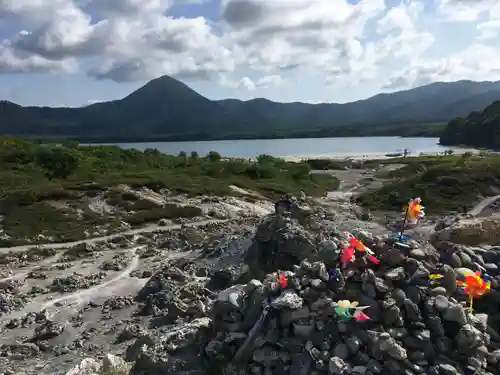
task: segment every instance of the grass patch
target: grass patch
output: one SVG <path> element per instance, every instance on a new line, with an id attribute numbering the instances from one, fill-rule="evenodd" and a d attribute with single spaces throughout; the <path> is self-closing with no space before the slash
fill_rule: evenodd
<path id="1" fill-rule="evenodd" d="M 0 241 L 1 246 L 14 246 L 26 243 L 28 239 L 34 239 L 34 243 L 38 242 L 41 243 L 48 241 L 42 238 L 35 239 L 40 234 L 46 237 L 54 239 L 57 242 L 67 242 L 79 240 L 85 237 L 85 233 L 88 229 L 100 225 L 109 225 L 110 221 L 105 217 L 87 212 L 77 217 L 72 210 L 67 210 L 56 208 L 45 202 L 37 202 L 30 205 L 25 205 L 13 207 L 7 212 L 2 223 L 3 229 L 11 238 Z"/>
<path id="2" fill-rule="evenodd" d="M 224 160 L 214 151 L 205 157 L 181 155 L 177 156 L 167 155 L 153 149 L 148 149 L 143 152 L 135 149 L 122 149 L 116 146 L 81 146 L 72 143 L 67 145 L 42 145 L 27 141 L 8 137 L 0 137 L 0 214 L 4 215 L 3 228 L 11 238 L 0 243 L 4 246 L 21 244 L 40 234 L 58 241 L 70 241 L 81 239 L 86 231 L 107 223 L 116 224 L 119 218 L 95 214 L 82 205 L 82 197 L 95 197 L 120 184 L 125 184 L 134 188 L 147 187 L 156 192 L 166 189 L 174 193 L 183 193 L 190 196 L 205 195 L 232 195 L 237 194 L 228 187 L 232 184 L 247 189 L 253 189 L 270 199 L 284 193 L 299 194 L 301 190 L 310 195 L 323 195 L 339 186 L 339 180 L 331 175 L 310 175 L 311 167 L 308 163 L 294 163 L 263 155 L 253 162 L 246 160 Z M 172 206 L 158 207 L 153 203 L 119 191 L 112 191 L 105 194 L 111 203 L 128 211 L 136 211 L 127 219 L 135 225 L 163 218 L 199 216 L 194 209 L 180 208 Z M 58 206 L 68 205 L 70 209 L 55 207 L 54 202 L 65 203 Z"/>
<path id="3" fill-rule="evenodd" d="M 411 163 L 400 168 L 393 170 L 388 171 L 385 175 L 384 177 L 387 178 L 403 178 L 415 176 L 426 171 L 428 167 L 424 164 L 415 163 Z"/>
<path id="4" fill-rule="evenodd" d="M 462 155 L 433 155 L 431 156 L 416 156 L 398 157 L 383 159 L 378 159 L 368 160 L 364 161 L 364 167 L 370 169 L 374 169 L 384 165 L 400 164 L 409 165 L 413 164 L 416 165 L 423 165 L 428 166 L 440 164 L 445 163 L 455 163 L 461 159 L 462 159 Z"/>
<path id="5" fill-rule="evenodd" d="M 500 157 L 488 157 L 466 160 L 456 156 L 453 163 L 449 156 L 439 163 L 423 164 L 411 164 L 393 173 L 394 181 L 389 183 L 377 190 L 364 193 L 358 199 L 359 203 L 372 209 L 395 210 L 400 211 L 410 198 L 421 197 L 427 213 L 442 214 L 448 212 L 462 212 L 470 209 L 483 197 L 492 196 L 500 193 Z"/>
<path id="6" fill-rule="evenodd" d="M 145 186 L 155 191 L 165 188 L 173 192 L 191 195 L 201 195 L 205 194 L 222 195 L 231 194 L 230 184 L 251 188 L 263 188 L 263 192 L 273 190 L 265 188 L 265 184 L 291 186 L 288 192 L 295 193 L 308 189 L 318 194 L 324 194 L 338 182 L 334 176 L 310 177 L 311 166 L 306 162 L 299 163 L 287 162 L 281 159 L 263 155 L 254 162 L 243 160 L 222 160 L 215 152 L 206 157 L 171 156 L 152 149 L 143 152 L 133 149 L 123 149 L 113 146 L 82 146 L 74 145 L 70 147 L 43 145 L 6 137 L 0 137 L 0 199 L 3 204 L 27 205 L 50 199 L 78 199 L 85 195 L 93 196 L 107 188 L 121 184 L 126 184 L 136 188 Z M 341 168 L 337 161 L 328 161 L 333 167 Z M 121 196 L 121 200 L 134 201 L 132 197 Z"/>
<path id="7" fill-rule="evenodd" d="M 303 162 L 307 163 L 310 166 L 312 170 L 344 170 L 350 163 L 344 161 L 328 159 L 308 159 Z"/>

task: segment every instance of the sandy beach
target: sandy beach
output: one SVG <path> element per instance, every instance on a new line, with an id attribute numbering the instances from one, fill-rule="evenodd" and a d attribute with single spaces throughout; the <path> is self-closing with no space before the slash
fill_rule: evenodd
<path id="1" fill-rule="evenodd" d="M 282 158 L 288 161 L 297 162 L 314 159 L 320 159 L 343 160 L 349 159 L 352 160 L 380 160 L 389 159 L 394 158 L 385 154 L 375 153 L 367 153 L 369 154 L 357 155 L 351 155 L 341 154 L 337 155 L 327 154 L 320 155 L 298 156 L 286 156 Z M 478 153 L 478 150 L 464 149 L 453 150 L 455 155 L 461 155 L 467 152 Z M 442 153 L 424 153 L 421 155 L 420 153 L 416 153 L 408 155 L 408 157 L 427 156 L 435 156 L 442 155 Z"/>
<path id="2" fill-rule="evenodd" d="M 298 162 L 306 160 L 317 159 L 345 160 L 347 159 L 354 160 L 363 160 L 386 159 L 391 158 L 382 154 L 368 154 L 366 155 L 321 155 L 299 156 L 286 156 L 282 158 L 286 160 L 293 162 Z"/>

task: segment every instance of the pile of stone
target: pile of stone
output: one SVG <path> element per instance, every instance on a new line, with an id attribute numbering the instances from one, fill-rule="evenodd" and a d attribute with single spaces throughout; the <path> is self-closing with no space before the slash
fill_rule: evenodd
<path id="1" fill-rule="evenodd" d="M 305 259 L 313 257 L 317 254 L 316 240 L 295 218 L 277 213 L 265 217 L 257 228 L 253 241 L 245 256 L 245 263 L 249 266 L 249 270 L 253 278 L 260 279 L 267 273 L 279 269 L 289 269 L 294 265 Z"/>
<path id="2" fill-rule="evenodd" d="M 145 316 L 153 315 L 152 326 L 163 326 L 171 324 L 177 321 L 188 320 L 206 316 L 211 306 L 213 296 L 213 292 L 205 288 L 206 278 L 197 277 L 182 271 L 178 268 L 170 265 L 165 265 L 162 269 L 155 273 L 138 293 L 136 297 L 136 301 L 139 307 L 139 314 Z"/>
<path id="3" fill-rule="evenodd" d="M 500 294 L 497 290 L 500 282 L 500 251 L 493 247 L 469 247 L 448 242 L 452 237 L 434 235 L 432 243 L 411 241 L 400 243 L 389 235 L 375 236 L 363 231 L 354 231 L 355 236 L 374 251 L 379 264 L 371 263 L 365 255 L 359 253 L 353 262 L 340 266 L 339 259 L 346 235 L 330 224 L 335 220 L 316 209 L 312 211 L 301 207 L 297 200 L 285 195 L 276 205 L 276 212 L 264 218 L 254 234 L 215 239 L 201 250 L 201 258 L 172 260 L 153 269 L 131 273 L 136 277 L 150 277 L 135 298 L 138 315 L 117 335 L 116 344 L 135 340 L 124 353 L 125 367 L 122 373 L 132 375 L 173 374 L 194 375 L 327 375 L 419 374 L 444 375 L 500 375 Z M 479 271 L 490 276 L 493 291 L 474 302 L 474 314 L 469 311 L 467 297 L 457 283 L 466 273 Z M 367 308 L 364 312 L 370 319 L 362 321 L 339 316 L 336 308 L 341 300 L 354 301 Z M 199 240 L 189 240 L 194 234 L 174 236 L 156 247 L 190 249 Z M 103 312 L 128 307 L 133 302 L 131 297 L 111 298 L 103 305 Z M 446 230 L 457 223 L 442 223 L 436 231 Z M 29 346 L 21 348 L 8 348 L 10 353 L 30 350 Z M 70 375 L 87 373 L 81 368 L 74 368 Z M 93 365 L 95 372 L 103 368 L 87 361 L 82 366 Z M 149 327 L 142 325 L 149 316 Z M 430 278 L 431 274 L 440 274 L 440 278 Z"/>
<path id="4" fill-rule="evenodd" d="M 24 306 L 28 299 L 28 296 L 24 293 L 19 290 L 23 286 L 24 282 L 20 280 L 11 279 L 0 283 L 0 316 L 1 316 L 15 310 L 19 309 Z"/>
<path id="5" fill-rule="evenodd" d="M 67 249 L 61 258 L 61 261 L 66 262 L 76 261 L 77 260 L 94 256 L 99 250 L 103 250 L 104 246 L 91 243 L 82 243 L 71 247 Z"/>
<path id="6" fill-rule="evenodd" d="M 100 284 L 104 280 L 107 275 L 105 272 L 101 272 L 97 273 L 93 273 L 88 275 L 83 275 L 76 273 L 72 275 L 65 277 L 59 277 L 54 279 L 51 286 L 51 290 L 55 292 L 65 293 L 69 292 L 73 292 L 82 289 L 87 289 L 93 286 Z"/>
<path id="7" fill-rule="evenodd" d="M 103 303 L 102 310 L 103 313 L 108 313 L 113 310 L 119 310 L 132 306 L 135 302 L 133 297 L 131 296 L 113 296 L 109 298 Z"/>
<path id="8" fill-rule="evenodd" d="M 30 271 L 27 276 L 27 279 L 37 279 L 44 280 L 48 278 L 48 277 L 47 273 L 44 272 L 39 269 L 35 269 L 35 270 Z"/>
<path id="9" fill-rule="evenodd" d="M 66 375 L 100 374 L 114 374 L 119 375 L 124 374 L 128 374 L 130 369 L 130 364 L 128 364 L 120 357 L 107 353 L 100 362 L 90 358 L 86 358 L 80 363 L 69 371 L 68 371 Z"/>
<path id="10" fill-rule="evenodd" d="M 131 258 L 130 254 L 128 253 L 121 253 L 123 254 L 118 254 L 113 257 L 112 259 L 106 260 L 100 265 L 100 269 L 104 270 L 105 271 L 120 271 L 126 269 L 130 262 Z"/>
<path id="11" fill-rule="evenodd" d="M 230 287 L 219 294 L 212 310 L 212 325 L 214 333 L 205 348 L 204 353 L 211 367 L 224 374 L 253 374 L 257 375 L 286 374 L 295 375 L 318 374 L 408 374 L 500 374 L 500 337 L 497 332 L 498 321 L 494 316 L 498 311 L 497 275 L 492 275 L 492 291 L 476 302 L 477 311 L 470 313 L 463 290 L 457 287 L 457 281 L 464 278 L 465 273 L 485 270 L 481 254 L 449 244 L 441 244 L 442 248 L 453 247 L 453 251 L 439 251 L 430 246 L 422 248 L 415 242 L 401 244 L 387 237 L 372 238 L 366 233 L 358 233 L 373 250 L 381 262 L 377 266 L 360 257 L 339 275 L 334 273 L 324 262 L 303 260 L 283 273 L 288 283 L 284 288 L 279 282 L 281 271 L 270 273 L 262 279 Z M 365 311 L 371 320 L 361 322 L 343 319 L 334 311 L 338 300 L 358 301 L 360 306 L 369 306 Z M 429 274 L 441 273 L 442 279 L 430 280 Z M 337 251 L 331 251 L 331 259 L 336 259 Z M 313 258 L 318 255 L 315 247 L 312 251 Z M 273 255 L 279 257 L 279 248 Z"/>
<path id="12" fill-rule="evenodd" d="M 48 321 L 47 313 L 46 310 L 43 310 L 39 312 L 30 312 L 22 316 L 11 319 L 6 325 L 5 328 L 10 329 L 21 327 L 26 328 L 34 324 L 42 324 Z"/>

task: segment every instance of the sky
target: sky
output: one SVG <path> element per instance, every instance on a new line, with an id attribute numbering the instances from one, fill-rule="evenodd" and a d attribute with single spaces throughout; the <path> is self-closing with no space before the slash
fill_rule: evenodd
<path id="1" fill-rule="evenodd" d="M 150 80 L 166 74 L 180 80 L 209 99 L 237 98 L 245 100 L 261 97 L 280 102 L 348 102 L 363 99 L 379 93 L 403 90 L 437 81 L 476 80 L 500 80 L 500 0 L 0 0 L 0 100 L 8 100 L 24 105 L 51 106 L 81 106 L 124 97 Z"/>

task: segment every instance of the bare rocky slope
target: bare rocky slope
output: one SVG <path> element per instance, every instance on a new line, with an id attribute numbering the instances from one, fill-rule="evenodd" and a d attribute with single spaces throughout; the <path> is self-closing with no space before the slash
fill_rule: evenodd
<path id="1" fill-rule="evenodd" d="M 252 204 L 232 198 L 209 203 L 207 199 L 189 202 L 213 211 L 210 218 L 194 218 L 177 224 L 165 221 L 157 225 L 76 243 L 0 249 L 0 374 L 126 374 L 139 375 L 272 374 L 313 375 L 328 374 L 500 374 L 499 298 L 498 287 L 500 280 L 497 226 L 488 224 L 500 222 L 493 209 L 495 199 L 484 200 L 468 217 L 443 218 L 435 226 L 429 222 L 408 232 L 415 240 L 399 245 L 391 238 L 392 232 L 348 202 L 354 184 L 346 193 L 312 201 L 306 198 L 300 203 L 285 199 L 274 205 L 264 201 Z M 332 277 L 345 236 L 344 231 L 351 231 L 374 250 L 382 264 L 374 265 L 360 257 L 338 276 Z M 468 269 L 490 274 L 493 291 L 477 301 L 474 314 L 468 313 L 466 297 L 456 284 Z M 366 322 L 342 321 L 334 313 L 332 303 L 344 298 L 370 307 L 365 312 L 372 319 Z M 290 285 L 283 289 L 277 283 L 281 271 L 286 273 Z M 434 282 L 429 279 L 430 273 L 441 273 L 443 278 Z"/>

